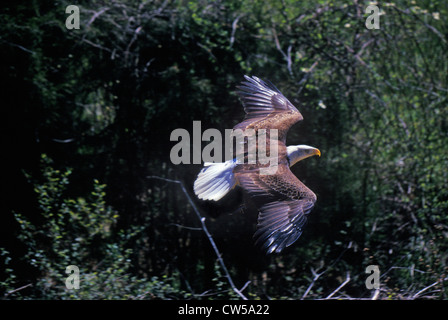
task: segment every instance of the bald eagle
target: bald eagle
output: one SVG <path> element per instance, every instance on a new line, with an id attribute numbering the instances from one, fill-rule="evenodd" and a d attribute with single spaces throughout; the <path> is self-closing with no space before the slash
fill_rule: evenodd
<path id="1" fill-rule="evenodd" d="M 194 183 L 194 191 L 199 199 L 219 201 L 233 188 L 238 185 L 248 192 L 259 211 L 257 229 L 254 235 L 256 245 L 260 246 L 267 254 L 279 253 L 285 248 L 291 245 L 300 237 L 308 215 L 314 206 L 317 199 L 316 195 L 307 187 L 291 172 L 290 167 L 299 161 L 315 155 L 321 156 L 320 150 L 306 145 L 286 146 L 286 135 L 291 126 L 304 118 L 292 103 L 271 83 L 255 77 L 244 76 L 245 80 L 240 85 L 237 92 L 242 102 L 246 114 L 244 120 L 235 126 L 234 130 L 239 129 L 244 131 L 250 129 L 258 132 L 263 129 L 267 132 L 267 150 L 275 141 L 277 149 L 277 166 L 274 174 L 262 174 L 261 169 L 266 167 L 266 164 L 257 163 L 250 163 L 247 158 L 247 145 L 243 157 L 237 158 L 221 163 L 205 163 Z M 276 138 L 269 134 L 269 129 L 277 129 Z"/>

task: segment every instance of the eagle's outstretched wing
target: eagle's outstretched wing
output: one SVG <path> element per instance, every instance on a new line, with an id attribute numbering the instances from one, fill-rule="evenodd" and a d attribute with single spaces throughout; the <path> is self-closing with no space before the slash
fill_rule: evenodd
<path id="1" fill-rule="evenodd" d="M 264 81 L 254 76 L 252 77 L 244 76 L 246 80 L 239 87 L 237 92 L 243 104 L 246 115 L 244 120 L 233 128 L 236 129 L 255 129 L 256 132 L 259 129 L 278 129 L 278 140 L 285 143 L 287 133 L 290 127 L 297 122 L 303 119 L 302 115 L 292 103 L 272 84 Z"/>
<path id="2" fill-rule="evenodd" d="M 316 195 L 299 180 L 290 170 L 288 165 L 284 163 L 278 166 L 277 174 L 271 175 L 260 175 L 259 169 L 255 169 L 245 170 L 245 166 L 239 166 L 235 171 L 235 175 L 240 185 L 247 191 L 254 201 L 259 211 L 257 230 L 254 236 L 257 244 L 261 246 L 267 253 L 280 252 L 286 247 L 295 242 L 300 236 L 307 220 L 307 216 L 313 207 L 316 200 Z"/>

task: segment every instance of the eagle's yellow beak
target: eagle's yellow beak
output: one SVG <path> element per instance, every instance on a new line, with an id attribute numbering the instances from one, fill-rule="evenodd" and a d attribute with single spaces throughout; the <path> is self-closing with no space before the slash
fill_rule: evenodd
<path id="1" fill-rule="evenodd" d="M 289 160 L 290 164 L 290 166 L 294 165 L 295 163 L 302 160 L 315 155 L 321 156 L 321 153 L 319 149 L 305 145 L 298 145 L 296 146 L 288 146 L 287 149 L 287 156 Z"/>

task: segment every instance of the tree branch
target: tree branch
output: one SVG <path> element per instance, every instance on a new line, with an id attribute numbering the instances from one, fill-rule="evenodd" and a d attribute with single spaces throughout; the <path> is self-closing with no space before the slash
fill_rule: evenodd
<path id="1" fill-rule="evenodd" d="M 292 45 L 289 45 L 286 53 L 282 50 L 277 34 L 275 27 L 276 26 L 273 26 L 272 31 L 274 37 L 274 41 L 277 49 L 283 56 L 285 60 L 287 63 L 287 67 L 288 71 L 291 76 L 293 75 L 292 68 L 292 62 L 291 55 Z"/>
<path id="2" fill-rule="evenodd" d="M 235 35 L 237 27 L 238 22 L 244 15 L 245 14 L 241 14 L 233 21 L 232 26 L 232 30 L 230 39 L 230 43 L 229 48 L 232 48 L 233 44 L 235 40 Z"/>
<path id="3" fill-rule="evenodd" d="M 250 281 L 246 282 L 246 283 L 241 289 L 237 289 L 224 262 L 218 249 L 211 235 L 206 226 L 205 221 L 205 217 L 202 217 L 200 213 L 186 190 L 182 182 L 178 180 L 174 180 L 156 176 L 147 176 L 147 178 L 154 179 L 158 179 L 164 181 L 178 184 L 187 198 L 189 202 L 201 223 L 202 230 L 203 230 L 212 246 L 229 283 L 233 290 L 238 296 L 244 300 L 249 300 L 241 292 L 246 288 Z"/>
<path id="4" fill-rule="evenodd" d="M 33 285 L 32 284 L 32 283 L 25 285 L 16 289 L 10 291 L 5 294 L 4 298 L 5 298 L 10 295 L 19 291 L 27 288 Z"/>
<path id="5" fill-rule="evenodd" d="M 314 284 L 322 274 L 324 274 L 327 270 L 328 272 L 328 268 L 322 272 L 320 273 L 316 273 L 312 267 L 311 270 L 311 271 L 314 276 L 313 280 L 312 281 L 305 292 L 301 299 L 301 300 L 305 299 L 305 298 L 308 294 L 311 289 L 314 285 Z"/>
<path id="6" fill-rule="evenodd" d="M 350 275 L 349 271 L 347 271 L 346 280 L 335 290 L 329 295 L 324 299 L 329 299 L 333 297 L 335 293 L 336 293 L 346 285 L 350 280 Z"/>

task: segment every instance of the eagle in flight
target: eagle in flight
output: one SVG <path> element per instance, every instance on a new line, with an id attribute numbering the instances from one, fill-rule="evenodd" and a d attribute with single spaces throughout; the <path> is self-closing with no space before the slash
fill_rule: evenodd
<path id="1" fill-rule="evenodd" d="M 244 76 L 246 80 L 241 83 L 237 92 L 242 102 L 246 115 L 243 121 L 235 126 L 234 130 L 239 129 L 243 131 L 250 129 L 255 131 L 266 132 L 266 145 L 267 153 L 271 154 L 269 148 L 273 146 L 277 147 L 276 171 L 272 174 L 262 174 L 261 170 L 267 166 L 258 161 L 251 163 L 248 159 L 248 149 L 246 141 L 244 157 L 235 158 L 222 163 L 216 163 L 206 162 L 194 183 L 194 191 L 199 199 L 217 201 L 224 197 L 231 189 L 238 185 L 247 191 L 259 211 L 257 229 L 254 235 L 256 245 L 260 246 L 268 254 L 279 253 L 285 248 L 293 244 L 301 235 L 308 216 L 318 197 L 291 172 L 290 167 L 299 161 L 314 155 L 321 155 L 320 151 L 316 148 L 305 145 L 286 146 L 286 135 L 291 126 L 304 118 L 292 103 L 271 83 L 255 77 Z M 269 134 L 271 129 L 276 129 L 277 135 Z M 255 148 L 259 148 L 258 142 Z"/>

